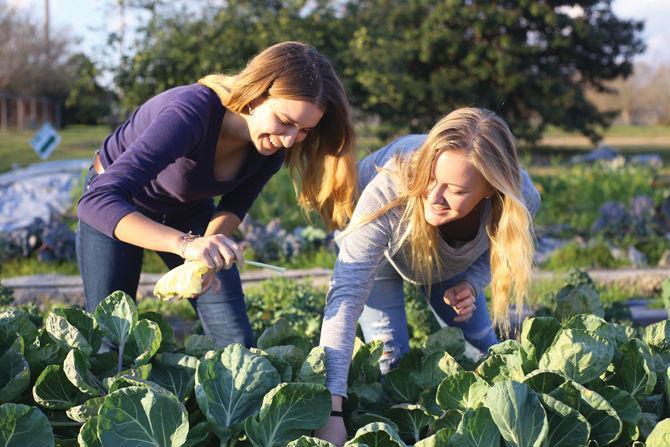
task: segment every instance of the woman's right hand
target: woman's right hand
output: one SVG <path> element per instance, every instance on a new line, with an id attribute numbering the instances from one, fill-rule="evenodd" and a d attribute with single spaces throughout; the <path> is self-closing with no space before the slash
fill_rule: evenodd
<path id="1" fill-rule="evenodd" d="M 230 269 L 235 262 L 239 267 L 243 267 L 243 255 L 241 247 L 233 240 L 221 234 L 209 236 L 198 237 L 186 243 L 184 250 L 183 256 L 185 260 L 194 261 L 200 261 L 206 264 L 215 272 L 222 269 Z"/>
<path id="2" fill-rule="evenodd" d="M 325 425 L 315 431 L 314 434 L 317 438 L 333 443 L 337 447 L 342 447 L 347 439 L 347 433 L 343 418 L 339 416 L 330 416 Z"/>

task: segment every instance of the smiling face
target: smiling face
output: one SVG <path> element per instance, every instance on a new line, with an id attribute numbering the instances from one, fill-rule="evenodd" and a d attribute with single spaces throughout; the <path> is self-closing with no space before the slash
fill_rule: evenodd
<path id="1" fill-rule="evenodd" d="M 247 123 L 251 140 L 259 152 L 263 155 L 270 155 L 283 148 L 289 148 L 295 144 L 302 142 L 317 125 L 324 114 L 324 109 L 308 101 L 294 100 L 282 98 L 269 97 L 256 100 L 252 105 L 253 113 L 246 116 Z"/>
<path id="2" fill-rule="evenodd" d="M 438 156 L 434 164 L 432 180 L 427 188 L 427 194 L 424 198 L 424 212 L 426 221 L 433 226 L 439 226 L 462 218 L 472 211 L 479 202 L 487 196 L 491 195 L 494 191 L 481 174 L 462 153 L 451 151 L 443 151 Z"/>

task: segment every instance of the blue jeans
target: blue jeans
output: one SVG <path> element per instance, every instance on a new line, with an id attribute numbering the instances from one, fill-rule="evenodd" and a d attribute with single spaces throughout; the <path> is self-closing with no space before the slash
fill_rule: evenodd
<path id="1" fill-rule="evenodd" d="M 390 263 L 386 263 L 380 270 L 375 280 L 367 302 L 359 321 L 366 343 L 375 340 L 382 340 L 384 344 L 384 352 L 380 361 L 380 369 L 385 373 L 397 366 L 401 357 L 409 351 L 409 339 L 403 289 L 403 279 Z M 487 308 L 485 295 L 482 290 L 477 290 L 476 309 L 469 320 L 462 322 L 452 321 L 457 315 L 451 306 L 447 305 L 443 299 L 444 292 L 455 285 L 464 277 L 462 273 L 443 282 L 433 284 L 430 289 L 431 293 L 429 303 L 431 309 L 442 325 L 460 328 L 463 332 L 465 339 L 479 350 L 486 352 L 490 346 L 498 343 Z"/>
<path id="2" fill-rule="evenodd" d="M 142 266 L 143 248 L 120 241 L 109 237 L 84 222 L 79 221 L 76 237 L 76 250 L 78 265 L 83 281 L 87 312 L 94 312 L 98 304 L 111 293 L 117 290 L 122 290 L 134 299 L 136 295 Z M 234 343 L 241 343 L 248 347 L 252 346 L 254 342 L 253 334 L 246 310 L 241 281 L 237 267 L 233 266 L 230 270 L 220 270 L 216 275 L 221 285 L 220 290 L 214 293 L 209 291 L 189 301 L 195 310 L 202 324 L 205 334 L 213 340 L 218 348 Z M 178 214 L 159 215 L 143 212 L 144 215 L 158 222 L 184 232 L 191 231 L 198 234 L 203 234 L 213 214 L 213 209 L 204 209 L 200 211 Z M 157 252 L 168 268 L 172 269 L 182 264 L 184 259 L 172 253 Z M 91 167 L 84 183 L 84 188 L 88 188 L 89 183 L 97 175 Z"/>

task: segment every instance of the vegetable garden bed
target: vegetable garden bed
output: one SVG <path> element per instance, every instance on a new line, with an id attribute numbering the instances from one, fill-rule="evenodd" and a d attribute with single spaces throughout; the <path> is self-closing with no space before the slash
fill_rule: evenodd
<path id="1" fill-rule="evenodd" d="M 331 400 L 325 385 L 325 353 L 288 319 L 281 319 L 263 332 L 253 350 L 235 344 L 216 351 L 208 338 L 192 334 L 182 346 L 175 342 L 171 329 L 159 313 L 139 313 L 129 296 L 117 291 L 102 302 L 93 315 L 74 307 L 54 309 L 40 321 L 12 307 L 0 315 L 0 445 L 67 445 L 246 446 L 328 446 L 308 436 L 328 418 Z M 382 378 L 377 364 L 383 350 L 380 342 L 365 344 L 357 340 L 349 376 L 349 398 L 344 409 L 350 446 L 540 446 L 632 445 L 667 446 L 670 439 L 670 322 L 666 320 L 644 328 L 604 320 L 603 308 L 595 291 L 586 280 L 562 288 L 547 315 L 525 320 L 519 339 L 498 343 L 478 362 L 466 357 L 463 335 L 457 328 L 444 328 L 430 336 L 420 349 L 411 349 L 397 368 Z M 102 343 L 112 346 L 110 352 L 98 353 Z"/>

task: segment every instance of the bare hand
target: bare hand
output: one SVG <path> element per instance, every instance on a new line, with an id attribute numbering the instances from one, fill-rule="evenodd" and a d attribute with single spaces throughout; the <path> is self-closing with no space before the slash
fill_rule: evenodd
<path id="1" fill-rule="evenodd" d="M 332 443 L 337 447 L 342 447 L 347 439 L 347 432 L 345 427 L 343 418 L 338 416 L 330 416 L 325 425 L 315 431 L 313 436 Z"/>
<path id="2" fill-rule="evenodd" d="M 445 303 L 451 306 L 458 315 L 458 316 L 454 318 L 454 322 L 461 322 L 469 320 L 472 316 L 476 307 L 475 301 L 476 297 L 474 288 L 468 283 L 464 281 L 461 281 L 453 287 L 445 291 L 444 296 Z"/>
<path id="3" fill-rule="evenodd" d="M 184 259 L 193 261 L 198 260 L 208 265 L 215 272 L 222 269 L 230 269 L 235 262 L 241 267 L 243 266 L 243 255 L 241 247 L 233 240 L 223 235 L 211 235 L 213 236 L 200 237 L 188 242 L 184 251 Z"/>

